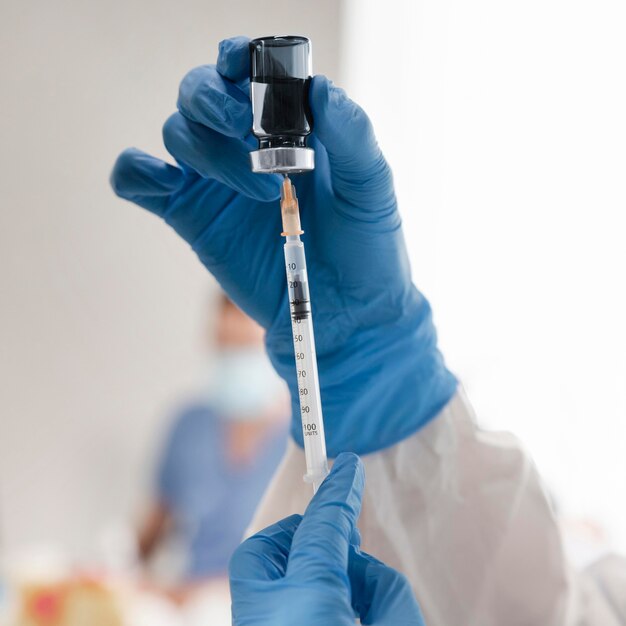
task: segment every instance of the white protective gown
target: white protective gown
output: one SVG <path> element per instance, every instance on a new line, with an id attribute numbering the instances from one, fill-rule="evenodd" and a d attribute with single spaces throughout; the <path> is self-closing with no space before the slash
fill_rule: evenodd
<path id="1" fill-rule="evenodd" d="M 428 626 L 626 626 L 626 559 L 608 556 L 584 571 L 575 571 L 567 562 L 557 521 L 535 466 L 513 435 L 480 430 L 464 393 L 460 390 L 436 418 L 413 436 L 392 447 L 363 457 L 366 473 L 366 486 L 359 525 L 363 549 L 409 576 Z M 304 451 L 291 443 L 260 505 L 249 532 L 255 532 L 292 513 L 303 512 L 311 496 L 301 481 L 305 465 Z"/>

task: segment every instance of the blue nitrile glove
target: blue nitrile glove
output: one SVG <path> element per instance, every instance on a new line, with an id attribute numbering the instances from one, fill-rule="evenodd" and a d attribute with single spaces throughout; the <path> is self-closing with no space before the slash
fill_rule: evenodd
<path id="1" fill-rule="evenodd" d="M 363 454 L 387 447 L 409 436 L 434 417 L 453 395 L 457 381 L 446 369 L 436 344 L 436 335 L 427 300 L 413 287 L 390 170 L 377 144 L 369 119 L 362 110 L 324 76 L 315 76 L 310 86 L 310 102 L 315 126 L 309 145 L 316 150 L 316 170 L 294 178 L 300 203 L 308 263 L 311 296 L 328 452 L 331 457 L 348 450 Z M 279 201 L 280 176 L 251 173 L 248 152 L 257 146 L 251 128 L 248 39 L 241 37 L 221 42 L 217 66 L 209 65 L 193 69 L 181 82 L 177 112 L 166 121 L 163 131 L 164 143 L 179 165 L 174 167 L 133 148 L 120 154 L 110 178 L 115 192 L 160 216 L 190 243 L 191 247 L 237 305 L 267 329 L 266 344 L 272 362 L 290 387 L 293 406 L 292 436 L 299 444 L 303 443 L 282 245 Z"/>
<path id="2" fill-rule="evenodd" d="M 407 579 L 401 574 L 359 550 L 356 523 L 360 512 L 364 478 L 363 466 L 356 455 L 346 453 L 338 457 L 332 470 L 307 508 L 304 516 L 293 515 L 267 528 L 245 541 L 235 552 L 230 563 L 233 626 L 274 626 L 331 624 L 335 626 L 354 626 L 355 613 L 363 624 L 381 626 L 425 626 L 420 611 Z"/>

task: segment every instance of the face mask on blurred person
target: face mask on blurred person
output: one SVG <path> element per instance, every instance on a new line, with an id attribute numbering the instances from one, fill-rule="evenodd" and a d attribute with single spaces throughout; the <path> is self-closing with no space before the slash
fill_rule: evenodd
<path id="1" fill-rule="evenodd" d="M 277 405 L 284 394 L 284 383 L 275 372 L 265 353 L 257 348 L 225 348 L 218 351 L 211 363 L 209 385 L 209 402 L 222 418 L 236 420 L 251 420 L 263 418 L 268 408 L 275 404 Z"/>

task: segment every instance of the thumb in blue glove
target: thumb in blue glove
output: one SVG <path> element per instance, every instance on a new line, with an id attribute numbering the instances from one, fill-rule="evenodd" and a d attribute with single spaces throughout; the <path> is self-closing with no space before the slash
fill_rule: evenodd
<path id="1" fill-rule="evenodd" d="M 406 578 L 394 570 L 359 550 L 356 524 L 360 511 L 364 480 L 363 466 L 357 456 L 345 452 L 338 457 L 330 474 L 312 500 L 303 516 L 293 515 L 267 528 L 244 542 L 233 555 L 230 566 L 233 626 L 258 626 L 270 624 L 274 626 L 331 624 L 339 626 L 354 626 L 355 613 L 363 623 L 379 626 L 425 626 L 419 608 Z"/>

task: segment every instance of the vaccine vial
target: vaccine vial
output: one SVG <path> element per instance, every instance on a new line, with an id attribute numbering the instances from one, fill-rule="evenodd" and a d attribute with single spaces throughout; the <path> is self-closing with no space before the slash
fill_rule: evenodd
<path id="1" fill-rule="evenodd" d="M 309 106 L 308 95 L 312 73 L 311 44 L 309 38 L 298 36 L 274 36 L 254 39 L 250 43 L 250 82 L 253 117 L 252 131 L 259 141 L 259 149 L 250 153 L 253 172 L 288 174 L 314 170 L 314 151 L 307 147 L 307 138 L 311 133 L 313 121 Z"/>

